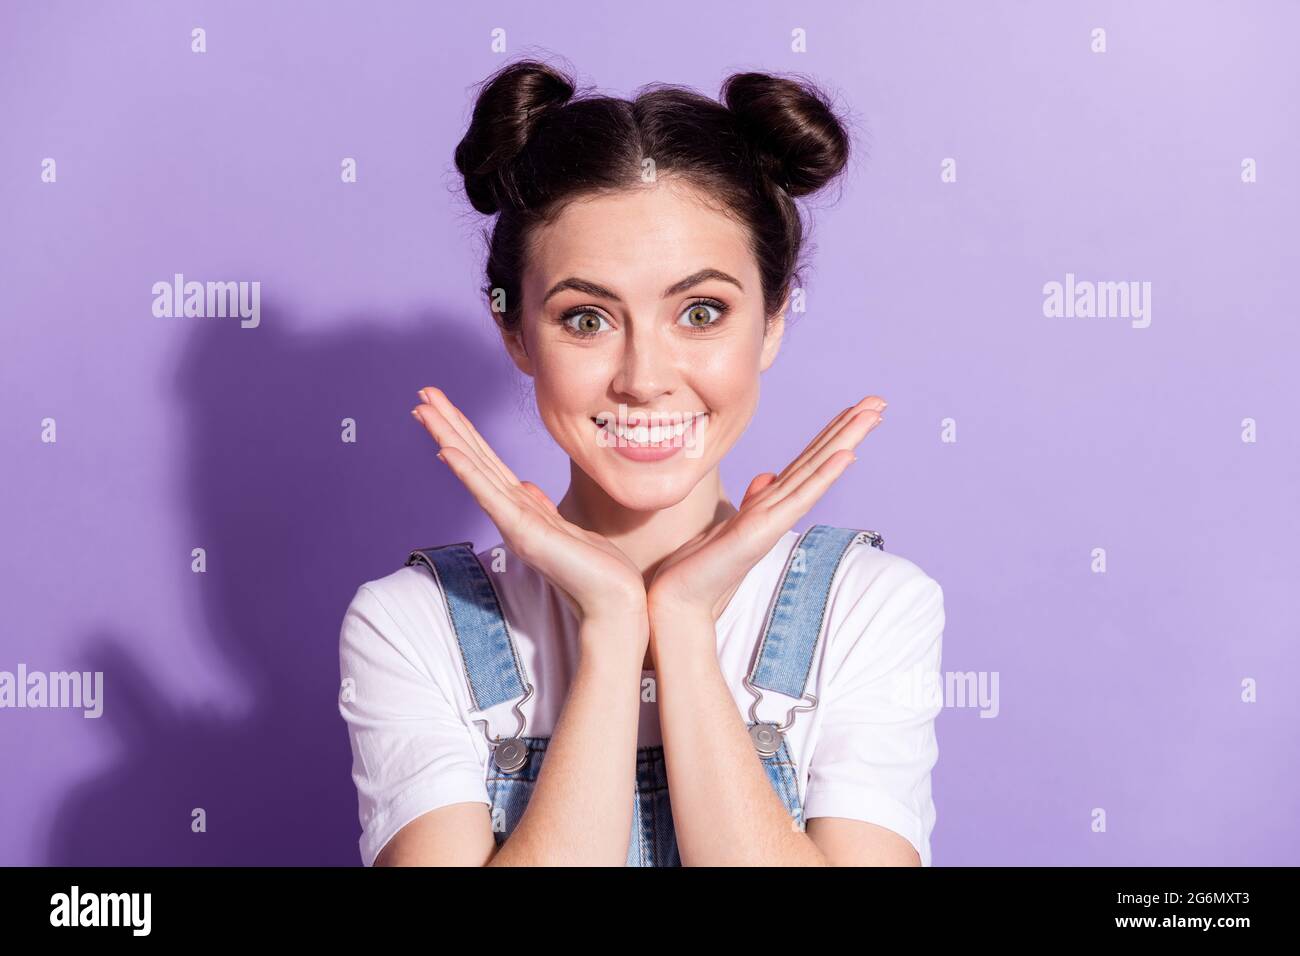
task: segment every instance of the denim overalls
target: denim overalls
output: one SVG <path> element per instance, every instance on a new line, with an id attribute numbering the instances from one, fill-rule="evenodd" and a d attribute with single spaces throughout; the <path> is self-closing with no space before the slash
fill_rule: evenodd
<path id="1" fill-rule="evenodd" d="M 841 561 L 852 546 L 867 544 L 883 550 L 883 538 L 876 532 L 815 525 L 800 536 L 787 559 L 744 685 L 754 697 L 746 724 L 769 781 L 797 825 L 803 827 L 797 767 L 783 737 L 797 712 L 813 710 L 818 700 L 805 690 L 823 626 L 831 584 Z M 424 564 L 440 585 L 459 648 L 474 711 L 482 711 L 512 699 L 518 726 L 512 737 L 487 737 L 493 753 L 486 775 L 495 842 L 502 845 L 518 823 L 530 797 L 544 759 L 549 737 L 527 736 L 522 705 L 533 695 L 491 579 L 478 559 L 470 541 L 410 552 L 406 565 Z M 637 747 L 633 814 L 626 866 L 681 866 L 671 812 L 663 745 Z M 780 725 L 757 720 L 756 709 L 764 689 L 798 701 Z"/>

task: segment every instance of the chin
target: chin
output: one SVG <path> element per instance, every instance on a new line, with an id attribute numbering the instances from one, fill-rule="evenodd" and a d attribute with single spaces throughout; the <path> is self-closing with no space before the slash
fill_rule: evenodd
<path id="1" fill-rule="evenodd" d="M 562 434 L 564 441 L 557 440 L 579 468 L 615 502 L 631 511 L 656 512 L 677 505 L 691 493 L 725 453 L 706 431 L 690 442 L 677 445 L 675 453 L 661 459 L 647 460 L 642 456 L 624 454 L 614 447 L 592 438 L 599 426 L 594 423 L 588 426 L 585 422 L 576 432 L 570 428 L 551 428 L 552 438 Z"/>
<path id="2" fill-rule="evenodd" d="M 630 469 L 626 471 L 605 467 L 589 473 L 610 498 L 629 510 L 649 512 L 659 511 L 676 505 L 688 496 L 700 479 L 701 473 L 695 468 L 675 468 L 671 474 L 637 474 Z"/>

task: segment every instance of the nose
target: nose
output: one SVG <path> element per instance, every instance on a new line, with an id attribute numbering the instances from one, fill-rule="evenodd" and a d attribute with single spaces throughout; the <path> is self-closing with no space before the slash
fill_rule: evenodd
<path id="1" fill-rule="evenodd" d="M 628 404 L 646 404 L 671 387 L 676 378 L 676 358 L 670 343 L 665 340 L 653 323 L 631 322 L 631 329 L 624 338 L 622 354 L 618 370 L 612 385 L 617 392 L 628 399 Z"/>

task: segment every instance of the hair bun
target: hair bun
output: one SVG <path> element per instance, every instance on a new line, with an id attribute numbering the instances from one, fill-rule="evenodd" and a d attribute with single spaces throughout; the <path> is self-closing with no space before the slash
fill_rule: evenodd
<path id="1" fill-rule="evenodd" d="M 721 96 L 735 118 L 741 132 L 755 149 L 756 157 L 767 175 L 793 197 L 808 195 L 820 189 L 837 176 L 847 165 L 849 146 L 847 133 L 824 94 L 813 85 L 766 73 L 748 72 L 731 75 L 723 84 Z"/>
<path id="2" fill-rule="evenodd" d="M 557 69 L 535 60 L 524 60 L 507 65 L 487 79 L 477 99 L 469 128 L 454 152 L 455 165 L 464 178 L 466 193 L 474 208 L 482 213 L 493 214 L 518 197 L 510 170 L 547 114 L 566 104 L 576 91 L 573 81 Z"/>

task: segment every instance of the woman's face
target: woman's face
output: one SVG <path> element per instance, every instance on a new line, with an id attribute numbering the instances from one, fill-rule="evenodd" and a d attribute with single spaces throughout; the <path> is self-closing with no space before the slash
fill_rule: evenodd
<path id="1" fill-rule="evenodd" d="M 570 203 L 556 220 L 535 232 L 523 281 L 522 342 L 507 336 L 507 345 L 520 369 L 533 378 L 540 415 L 551 435 L 578 466 L 612 498 L 632 510 L 659 510 L 680 502 L 711 471 L 744 431 L 757 406 L 760 374 L 775 358 L 783 329 L 784 309 L 765 331 L 760 276 L 743 225 L 701 204 L 692 188 L 663 177 L 656 184 Z"/>

